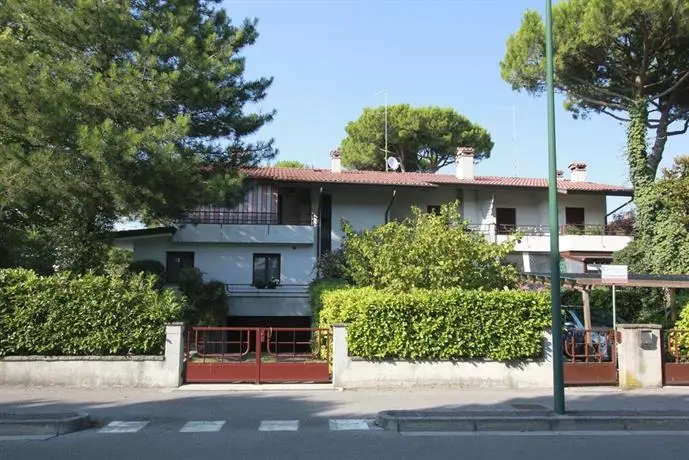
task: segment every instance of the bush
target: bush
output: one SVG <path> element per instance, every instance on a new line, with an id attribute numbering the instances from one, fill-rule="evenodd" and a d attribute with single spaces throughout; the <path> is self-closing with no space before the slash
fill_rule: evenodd
<path id="1" fill-rule="evenodd" d="M 144 259 L 146 260 L 140 260 L 134 261 L 129 264 L 128 271 L 135 274 L 143 273 L 152 274 L 164 279 L 166 269 L 165 265 L 160 262 L 156 260 Z"/>
<path id="2" fill-rule="evenodd" d="M 319 318 L 322 307 L 322 300 L 324 293 L 347 287 L 348 285 L 344 280 L 336 278 L 326 278 L 313 281 L 309 286 L 309 302 L 311 309 L 313 327 L 320 327 L 320 322 Z M 325 327 L 330 327 L 330 325 L 326 325 Z"/>
<path id="3" fill-rule="evenodd" d="M 351 355 L 368 359 L 447 360 L 467 358 L 500 360 L 504 361 L 539 357 L 542 352 L 543 331 L 550 326 L 550 302 L 547 294 L 517 291 L 470 291 L 458 289 L 436 290 L 417 290 L 401 293 L 379 290 L 368 287 L 331 290 L 325 290 L 321 296 L 322 307 L 319 312 L 319 327 L 328 327 L 335 323 L 348 323 L 348 342 Z"/>
<path id="4" fill-rule="evenodd" d="M 225 324 L 228 313 L 228 296 L 223 282 L 213 280 L 205 283 L 203 279 L 203 274 L 197 267 L 180 270 L 179 288 L 187 300 L 187 305 L 184 312 L 184 321 L 190 325 L 215 326 L 221 326 Z"/>
<path id="5" fill-rule="evenodd" d="M 345 222 L 342 227 L 345 234 L 343 249 L 345 277 L 358 287 L 367 286 L 398 291 L 407 291 L 415 288 L 432 289 L 459 288 L 472 289 L 499 289 L 516 286 L 517 270 L 513 266 L 503 263 L 514 247 L 514 239 L 501 244 L 490 243 L 481 232 L 472 232 L 457 211 L 459 202 L 442 205 L 440 214 L 422 212 L 419 208 L 412 208 L 412 216 L 403 222 L 391 222 L 373 229 L 356 232 Z"/>
<path id="6" fill-rule="evenodd" d="M 98 276 L 91 274 L 80 276 L 65 272 L 50 276 L 39 276 L 33 271 L 21 269 L 0 270 L 0 355 L 61 355 L 72 356 L 95 355 L 128 355 L 161 354 L 164 349 L 166 324 L 180 319 L 184 301 L 180 295 L 170 290 L 159 291 L 155 289 L 156 277 L 149 275 L 133 275 L 129 278 Z"/>

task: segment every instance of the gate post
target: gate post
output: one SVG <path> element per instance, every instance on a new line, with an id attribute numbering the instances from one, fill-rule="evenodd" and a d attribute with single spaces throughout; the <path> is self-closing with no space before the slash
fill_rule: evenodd
<path id="1" fill-rule="evenodd" d="M 347 340 L 347 326 L 344 324 L 333 324 L 332 328 L 332 383 L 334 388 L 343 388 L 344 384 L 343 378 L 345 377 L 349 363 L 349 354 Z"/>
<path id="2" fill-rule="evenodd" d="M 165 341 L 164 358 L 164 366 L 168 374 L 169 384 L 170 387 L 179 387 L 182 383 L 182 379 L 185 359 L 184 346 L 184 323 L 178 322 L 166 325 L 165 332 L 166 337 Z"/>
<path id="3" fill-rule="evenodd" d="M 619 382 L 621 389 L 654 388 L 660 388 L 663 384 L 663 371 L 661 325 L 653 324 L 625 324 L 617 326 L 619 340 L 617 345 Z"/>

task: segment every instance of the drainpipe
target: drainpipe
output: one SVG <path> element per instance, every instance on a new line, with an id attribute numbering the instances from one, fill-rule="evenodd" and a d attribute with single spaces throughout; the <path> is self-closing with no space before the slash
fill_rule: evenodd
<path id="1" fill-rule="evenodd" d="M 322 201 L 323 187 L 320 187 L 319 191 L 318 200 L 317 210 L 316 235 L 316 252 L 317 250 L 316 260 L 318 261 L 320 257 L 321 253 L 321 215 Z M 320 279 L 320 270 L 316 274 Z"/>
<path id="2" fill-rule="evenodd" d="M 387 224 L 389 220 L 389 213 L 392 206 L 394 202 L 396 194 L 396 189 L 394 189 L 392 195 L 391 199 L 386 209 L 385 214 L 385 224 Z"/>

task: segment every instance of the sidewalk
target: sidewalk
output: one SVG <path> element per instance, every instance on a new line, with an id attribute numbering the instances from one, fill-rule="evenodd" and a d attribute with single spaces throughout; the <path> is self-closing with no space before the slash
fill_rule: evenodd
<path id="1" fill-rule="evenodd" d="M 0 413 L 46 414 L 87 412 L 95 421 L 142 418 L 149 420 L 186 418 L 190 420 L 223 420 L 229 417 L 245 423 L 259 424 L 261 420 L 294 420 L 335 418 L 372 419 L 386 411 L 411 411 L 456 412 L 472 415 L 483 413 L 496 416 L 508 412 L 526 415 L 530 413 L 544 414 L 552 410 L 552 395 L 550 391 L 518 390 L 483 390 L 455 388 L 337 391 L 303 389 L 283 391 L 271 390 L 266 385 L 258 391 L 181 391 L 150 389 L 95 389 L 30 387 L 0 387 Z M 680 411 L 689 413 L 689 388 L 678 387 L 655 390 L 622 391 L 617 388 L 571 388 L 566 390 L 567 410 L 578 412 L 591 411 L 602 415 L 625 412 L 666 413 Z"/>

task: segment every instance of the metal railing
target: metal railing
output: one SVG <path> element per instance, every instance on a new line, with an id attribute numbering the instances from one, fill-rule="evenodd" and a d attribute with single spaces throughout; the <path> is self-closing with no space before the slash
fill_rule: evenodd
<path id="1" fill-rule="evenodd" d="M 468 224 L 469 230 L 480 232 L 489 235 L 491 234 L 504 235 L 519 233 L 526 236 L 550 236 L 550 229 L 548 225 L 522 225 L 500 224 Z M 561 225 L 558 230 L 558 235 L 572 235 L 627 236 L 633 236 L 633 231 L 607 225 Z"/>
<path id="2" fill-rule="evenodd" d="M 293 216 L 295 215 L 281 216 L 275 212 L 242 212 L 226 209 L 216 209 L 214 210 L 195 210 L 178 219 L 176 223 L 189 224 L 218 224 L 241 225 L 289 225 L 312 226 L 311 216 Z"/>
<path id="3" fill-rule="evenodd" d="M 590 330 L 572 329 L 568 330 L 563 333 L 563 353 L 565 358 L 571 362 L 598 363 L 615 362 L 616 356 L 616 348 L 615 331 L 607 328 L 594 328 Z"/>
<path id="4" fill-rule="evenodd" d="M 662 331 L 663 339 L 663 343 L 664 359 L 666 363 L 685 364 L 689 364 L 689 330 L 683 330 L 672 329 Z"/>
<path id="5" fill-rule="evenodd" d="M 210 327 L 197 326 L 188 328 L 185 347 L 185 355 L 188 362 L 201 364 L 208 363 L 253 363 L 259 361 L 268 362 L 329 361 L 332 334 L 329 329 L 308 328 Z"/>
<path id="6" fill-rule="evenodd" d="M 288 297 L 297 298 L 302 298 L 308 296 L 308 284 L 279 284 L 274 287 L 270 287 L 260 288 L 250 284 L 225 284 L 225 291 L 231 296 L 243 297 L 244 296 L 259 296 L 263 295 L 270 296 L 271 294 L 278 295 L 284 298 Z"/>

